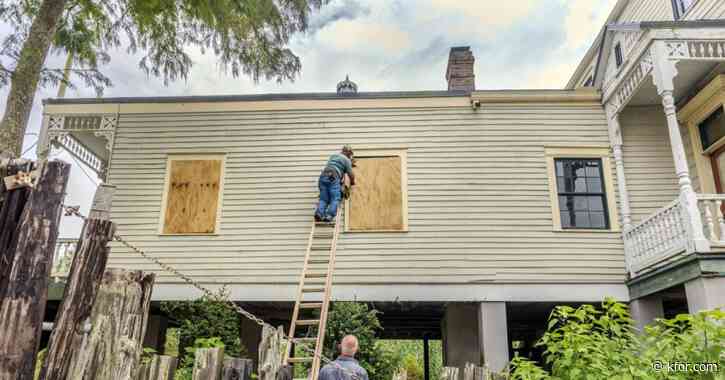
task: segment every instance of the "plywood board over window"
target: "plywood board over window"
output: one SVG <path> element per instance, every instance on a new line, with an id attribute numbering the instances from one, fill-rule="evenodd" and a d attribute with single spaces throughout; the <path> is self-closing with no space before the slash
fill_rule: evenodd
<path id="1" fill-rule="evenodd" d="M 346 216 L 346 231 L 407 231 L 407 207 L 405 154 L 400 152 L 357 152 L 356 157 L 357 164 L 354 170 L 356 181 L 348 204 Z"/>
<path id="2" fill-rule="evenodd" d="M 223 156 L 170 156 L 168 160 L 163 208 L 162 234 L 213 234 L 217 230 L 219 206 L 221 196 L 223 177 Z"/>

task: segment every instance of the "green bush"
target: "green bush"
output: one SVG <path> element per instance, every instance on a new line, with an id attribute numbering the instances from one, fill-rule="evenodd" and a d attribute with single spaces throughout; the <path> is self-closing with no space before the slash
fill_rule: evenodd
<path id="1" fill-rule="evenodd" d="M 376 344 L 376 336 L 382 329 L 377 316 L 378 312 L 369 308 L 367 304 L 354 302 L 334 302 L 329 313 L 325 338 L 324 355 L 330 358 L 335 358 L 338 354 L 338 345 L 344 336 L 350 334 L 355 335 L 358 339 L 360 348 L 357 357 L 361 364 L 368 372 L 370 379 L 390 379 L 400 363 L 399 353 Z"/>
<path id="2" fill-rule="evenodd" d="M 168 315 L 179 324 L 178 333 L 178 354 L 184 353 L 187 348 L 193 346 L 196 339 L 218 337 L 225 346 L 225 354 L 234 357 L 242 357 L 246 355 L 241 345 L 240 336 L 240 317 L 232 307 L 226 303 L 217 300 L 227 298 L 226 289 L 221 289 L 219 294 L 212 298 L 205 296 L 193 301 L 166 301 L 161 303 L 161 310 Z"/>
<path id="3" fill-rule="evenodd" d="M 547 331 L 537 345 L 544 348 L 546 369 L 524 358 L 517 357 L 512 360 L 511 380 L 630 380 L 634 379 L 649 380 L 671 379 L 676 380 L 697 379 L 710 380 L 723 379 L 725 372 L 725 313 L 721 311 L 704 312 L 694 315 L 684 314 L 670 320 L 659 320 L 646 328 L 641 335 L 634 328 L 626 305 L 607 298 L 599 309 L 587 304 L 576 309 L 566 306 L 556 307 L 550 318 Z M 721 372 L 696 373 L 692 371 L 667 371 L 666 363 L 715 363 Z"/>

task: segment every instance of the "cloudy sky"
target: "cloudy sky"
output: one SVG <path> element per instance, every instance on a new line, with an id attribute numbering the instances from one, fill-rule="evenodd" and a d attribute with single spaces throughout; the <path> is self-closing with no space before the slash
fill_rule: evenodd
<path id="1" fill-rule="evenodd" d="M 446 88 L 444 76 L 448 52 L 451 46 L 471 46 L 476 59 L 476 89 L 562 88 L 613 8 L 615 0 L 512 0 L 500 1 L 478 0 L 334 0 L 312 17 L 310 30 L 293 38 L 289 46 L 302 60 L 302 71 L 294 83 L 256 82 L 244 77 L 234 78 L 222 71 L 212 55 L 191 51 L 195 65 L 187 81 L 178 81 L 165 87 L 162 80 L 147 76 L 137 68 L 139 58 L 118 51 L 104 70 L 115 84 L 106 90 L 104 96 L 147 96 L 241 94 L 291 92 L 319 92 L 334 91 L 337 82 L 349 74 L 362 91 L 409 90 L 442 90 Z M 75 163 L 67 203 L 88 206 L 92 195 L 95 178 L 89 170 L 90 180 Z M 40 124 L 40 99 L 54 97 L 58 89 L 48 88 L 40 91 L 36 99 L 25 147 L 27 157 L 34 157 L 34 144 Z M 80 88 L 67 91 L 66 97 L 95 97 L 93 90 Z M 77 236 L 79 224 L 65 221 L 61 236 Z M 65 57 L 51 56 L 46 64 L 50 67 L 62 67 Z M 71 158 L 62 152 L 55 152 L 54 156 L 72 162 Z M 0 103 L 4 107 L 7 89 L 0 90 Z"/>

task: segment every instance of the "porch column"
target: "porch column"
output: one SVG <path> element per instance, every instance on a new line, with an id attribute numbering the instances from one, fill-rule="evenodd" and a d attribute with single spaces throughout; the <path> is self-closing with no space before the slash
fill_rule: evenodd
<path id="1" fill-rule="evenodd" d="M 703 252 L 709 250 L 709 243 L 704 234 L 702 222 L 697 202 L 697 197 L 692 186 L 685 152 L 676 112 L 675 100 L 673 95 L 674 87 L 674 79 L 677 74 L 676 63 L 668 57 L 663 41 L 657 41 L 653 43 L 652 50 L 653 65 L 652 74 L 658 93 L 661 97 L 664 110 L 666 117 L 676 173 L 680 190 L 680 203 L 685 212 L 687 220 L 686 226 L 691 242 L 690 251 Z"/>
<path id="2" fill-rule="evenodd" d="M 621 128 L 619 121 L 619 113 L 616 112 L 616 107 L 607 103 L 606 108 L 610 143 L 612 148 L 615 164 L 620 203 L 620 211 L 622 218 L 623 231 L 627 232 L 632 226 L 631 215 L 631 211 L 624 170 L 622 148 L 623 142 Z"/>
<path id="3" fill-rule="evenodd" d="M 509 343 L 507 331 L 507 325 L 506 302 L 481 302 L 479 313 L 479 332 L 480 336 L 479 340 L 483 356 L 484 365 L 495 372 L 500 372 L 504 370 L 508 364 L 509 360 Z"/>
<path id="4" fill-rule="evenodd" d="M 655 319 L 664 317 L 664 312 L 662 298 L 656 295 L 651 295 L 630 301 L 630 308 L 631 316 L 634 321 L 635 326 L 639 332 L 643 332 L 645 326 L 655 321 Z"/>
<path id="5" fill-rule="evenodd" d="M 725 309 L 725 277 L 700 277 L 685 283 L 685 288 L 688 306 L 689 313 L 696 313 L 700 311 L 716 309 Z"/>

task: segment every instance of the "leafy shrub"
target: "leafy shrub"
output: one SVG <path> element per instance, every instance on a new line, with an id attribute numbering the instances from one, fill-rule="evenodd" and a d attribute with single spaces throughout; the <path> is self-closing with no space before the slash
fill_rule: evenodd
<path id="1" fill-rule="evenodd" d="M 670 320 L 658 320 L 639 335 L 634 328 L 626 305 L 607 298 L 599 309 L 587 304 L 576 309 L 566 306 L 557 307 L 550 317 L 547 331 L 537 344 L 545 348 L 544 356 L 547 370 L 524 358 L 517 357 L 512 360 L 511 380 L 629 380 L 633 379 L 652 380 L 668 379 L 681 380 L 697 378 L 707 380 L 722 379 L 725 362 L 723 355 L 725 351 L 725 311 L 704 312 L 694 315 L 684 314 Z M 674 372 L 656 368 L 657 363 L 717 363 L 721 372 L 698 373 L 683 371 Z"/>
<path id="2" fill-rule="evenodd" d="M 246 355 L 241 345 L 240 336 L 240 317 L 232 307 L 226 303 L 217 300 L 227 298 L 227 289 L 221 289 L 219 293 L 212 298 L 205 296 L 193 301 L 166 301 L 161 303 L 161 310 L 179 323 L 178 334 L 178 354 L 184 353 L 188 347 L 194 346 L 196 339 L 217 337 L 225 344 L 225 354 L 234 357 L 242 357 Z"/>
<path id="3" fill-rule="evenodd" d="M 358 339 L 360 348 L 357 357 L 361 364 L 368 372 L 370 379 L 390 379 L 395 371 L 399 367 L 400 357 L 398 353 L 385 347 L 376 344 L 376 335 L 383 329 L 377 317 L 378 312 L 369 308 L 367 304 L 354 302 L 334 302 L 328 316 L 327 328 L 325 338 L 324 355 L 330 358 L 335 358 L 338 353 L 338 345 L 344 336 L 350 334 L 355 335 Z"/>

